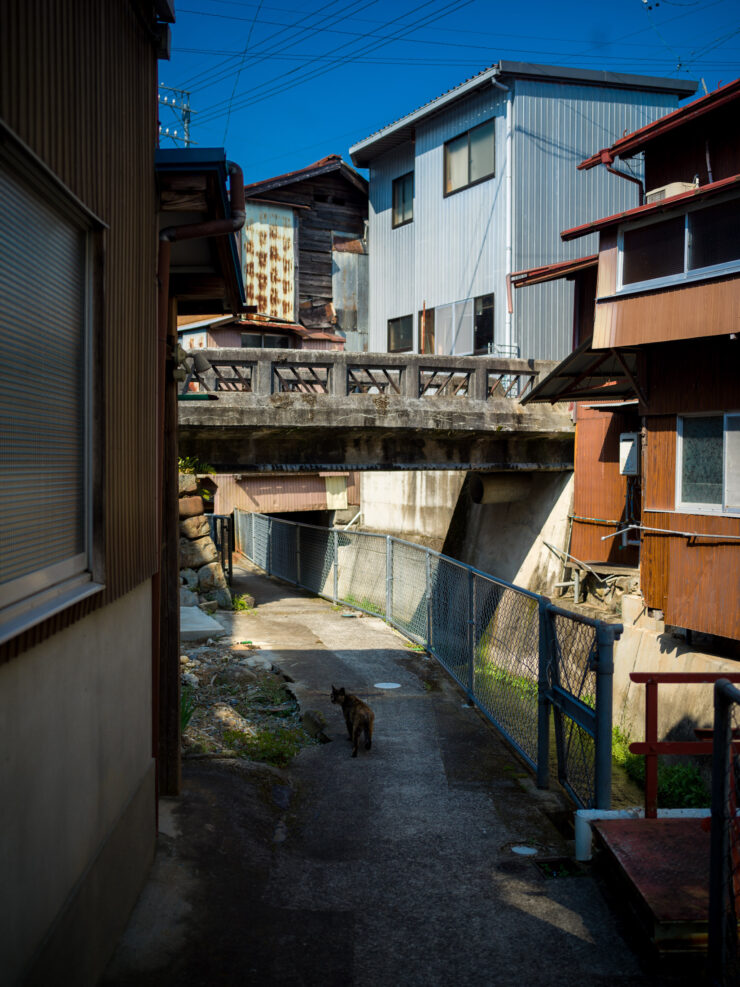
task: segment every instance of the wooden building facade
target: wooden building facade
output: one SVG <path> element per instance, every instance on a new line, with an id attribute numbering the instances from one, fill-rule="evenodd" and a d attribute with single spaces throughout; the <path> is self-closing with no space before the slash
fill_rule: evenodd
<path id="1" fill-rule="evenodd" d="M 577 511 L 604 518 L 612 532 L 630 527 L 623 541 L 639 541 L 641 587 L 646 606 L 662 614 L 667 624 L 740 641 L 740 308 L 740 134 L 726 123 L 740 111 L 740 79 L 595 153 L 579 167 L 588 168 L 644 153 L 647 181 L 658 184 L 643 190 L 646 201 L 634 209 L 563 232 L 567 241 L 599 231 L 600 241 L 593 336 L 560 365 L 533 393 L 531 400 L 628 399 L 633 403 L 606 411 L 578 412 L 575 472 Z M 638 427 L 640 516 L 606 518 L 606 508 L 619 505 L 625 475 L 604 471 L 601 463 L 619 430 L 634 433 Z M 599 548 L 582 533 L 578 549 Z M 606 415 L 601 426 L 592 424 L 599 414 Z"/>
<path id="2" fill-rule="evenodd" d="M 367 181 L 336 155 L 331 155 L 300 170 L 251 184 L 246 186 L 247 214 L 242 243 L 244 274 L 248 305 L 255 306 L 257 314 L 298 323 L 307 329 L 321 330 L 344 337 L 346 349 L 359 350 L 367 349 L 367 328 L 368 280 L 366 227 L 368 212 Z"/>

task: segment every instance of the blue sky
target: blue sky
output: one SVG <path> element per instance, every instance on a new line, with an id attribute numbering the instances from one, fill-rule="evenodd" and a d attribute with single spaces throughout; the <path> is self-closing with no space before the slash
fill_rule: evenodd
<path id="1" fill-rule="evenodd" d="M 335 152 L 349 160 L 348 149 L 355 142 L 502 59 L 702 80 L 709 90 L 740 76 L 740 22 L 738 0 L 613 0 L 608 4 L 574 0 L 558 3 L 535 1 L 504 4 L 487 0 L 209 0 L 178 0 L 172 34 L 172 61 L 160 63 L 160 83 L 189 91 L 192 111 L 191 138 L 200 146 L 225 146 L 229 156 L 242 164 L 248 182 L 298 168 Z M 176 112 L 163 106 L 159 116 L 163 126 L 183 132 Z"/>

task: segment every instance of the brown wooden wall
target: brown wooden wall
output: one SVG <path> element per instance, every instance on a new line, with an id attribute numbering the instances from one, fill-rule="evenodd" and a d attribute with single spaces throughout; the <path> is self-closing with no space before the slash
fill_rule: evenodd
<path id="1" fill-rule="evenodd" d="M 152 6 L 133 0 L 4 0 L 0 5 L 0 117 L 84 204 L 110 227 L 103 235 L 105 254 L 104 319 L 98 333 L 104 356 L 99 378 L 104 394 L 105 498 L 104 511 L 106 592 L 60 614 L 0 649 L 1 659 L 43 639 L 98 606 L 118 598 L 152 575 L 157 568 L 156 509 L 156 208 L 154 166 L 157 120 L 157 62 L 147 25 Z M 39 305 L 39 343 L 43 346 L 44 320 L 54 316 Z M 39 298 L 43 297 L 44 271 L 39 269 Z"/>
<path id="2" fill-rule="evenodd" d="M 629 406 L 622 411 L 600 410 L 579 403 L 577 410 L 574 474 L 574 515 L 578 518 L 590 518 L 619 521 L 626 517 L 628 479 L 619 473 L 619 434 L 623 432 L 639 430 L 639 419 L 636 405 Z M 621 539 L 615 537 L 602 542 L 601 537 L 615 533 L 615 525 L 573 519 L 570 553 L 582 561 L 636 566 L 639 562 L 639 550 L 635 547 L 621 547 Z M 635 487 L 633 500 L 635 511 L 639 519 L 639 488 Z"/>
<path id="3" fill-rule="evenodd" d="M 721 335 L 737 332 L 740 325 L 740 274 L 708 281 L 702 281 L 671 288 L 630 295 L 607 301 L 596 301 L 593 347 L 597 349 Z M 599 272 L 599 295 L 610 294 L 616 286 L 616 248 L 610 245 L 604 255 L 604 273 Z"/>
<path id="4" fill-rule="evenodd" d="M 696 412 L 720 412 L 740 408 L 740 341 L 725 339 L 649 347 L 647 352 L 649 400 L 643 482 L 644 486 L 643 525 L 676 531 L 716 534 L 717 539 L 692 539 L 685 536 L 644 532 L 641 566 L 642 591 L 647 605 L 664 611 L 666 623 L 740 640 L 740 541 L 722 540 L 723 535 L 740 536 L 740 518 L 675 513 L 677 414 Z"/>
<path id="5" fill-rule="evenodd" d="M 708 146 L 713 182 L 740 173 L 740 133 L 737 126 L 738 104 L 734 102 L 675 130 L 667 133 L 660 139 L 650 143 L 645 153 L 646 190 L 650 190 L 672 182 L 680 181 L 691 183 L 698 174 L 701 186 L 709 182 L 706 158 L 706 144 Z"/>
<path id="6" fill-rule="evenodd" d="M 298 262 L 297 266 L 299 299 L 299 305 L 308 302 L 316 306 L 332 302 L 332 231 L 352 233 L 361 236 L 364 232 L 364 223 L 368 215 L 368 197 L 337 173 L 330 173 L 265 192 L 263 198 L 286 203 L 311 207 L 298 210 Z"/>

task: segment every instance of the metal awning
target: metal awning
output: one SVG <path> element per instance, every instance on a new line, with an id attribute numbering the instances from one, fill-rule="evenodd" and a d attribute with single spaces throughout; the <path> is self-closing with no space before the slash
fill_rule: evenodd
<path id="1" fill-rule="evenodd" d="M 638 398 L 644 402 L 644 398 L 638 382 L 636 369 L 637 355 L 636 350 L 595 350 L 591 349 L 592 337 L 589 337 L 563 361 L 528 394 L 520 400 L 522 404 L 567 401 L 599 400 L 616 401 Z"/>

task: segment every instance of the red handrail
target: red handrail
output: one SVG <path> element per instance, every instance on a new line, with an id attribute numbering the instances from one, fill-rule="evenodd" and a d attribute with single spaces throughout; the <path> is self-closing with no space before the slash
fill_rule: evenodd
<path id="1" fill-rule="evenodd" d="M 712 754 L 712 740 L 680 741 L 658 741 L 658 684 L 712 684 L 722 678 L 734 683 L 740 683 L 740 673 L 719 672 L 713 673 L 656 673 L 634 672 L 630 674 L 630 681 L 646 685 L 645 721 L 645 741 L 630 744 L 629 749 L 633 754 L 645 755 L 645 818 L 657 818 L 658 784 L 658 754 L 687 755 Z M 740 750 L 740 743 L 732 745 Z"/>

